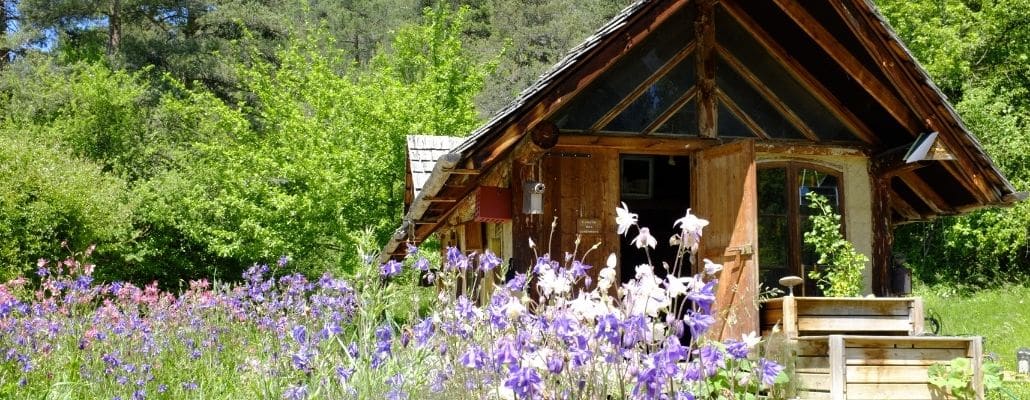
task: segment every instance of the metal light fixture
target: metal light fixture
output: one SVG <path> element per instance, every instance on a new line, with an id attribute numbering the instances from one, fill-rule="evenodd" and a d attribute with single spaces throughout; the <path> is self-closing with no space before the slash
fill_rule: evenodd
<path id="1" fill-rule="evenodd" d="M 543 214 L 543 194 L 546 186 L 541 182 L 535 181 L 529 181 L 524 183 L 523 188 L 523 214 L 531 215 L 536 214 Z"/>

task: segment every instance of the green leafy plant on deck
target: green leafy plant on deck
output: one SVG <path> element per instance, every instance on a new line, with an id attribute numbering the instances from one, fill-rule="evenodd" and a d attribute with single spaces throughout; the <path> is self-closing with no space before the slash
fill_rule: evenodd
<path id="1" fill-rule="evenodd" d="M 928 372 L 931 385 L 942 391 L 945 398 L 952 398 L 960 400 L 972 399 L 976 398 L 976 394 L 971 384 L 973 377 L 973 370 L 970 358 L 958 357 L 946 363 L 936 363 L 929 368 Z M 1001 368 L 999 364 L 989 361 L 984 363 L 982 367 L 983 375 L 983 384 L 985 391 L 997 389 L 1002 385 L 1000 375 Z"/>
<path id="2" fill-rule="evenodd" d="M 813 225 L 811 231 L 804 233 L 805 244 L 812 246 L 819 255 L 816 268 L 809 272 L 809 278 L 816 280 L 818 286 L 826 296 L 835 297 L 852 297 L 859 296 L 862 291 L 862 273 L 868 258 L 854 249 L 854 245 L 845 239 L 841 231 L 840 215 L 833 211 L 826 198 L 810 191 L 806 196 L 809 201 L 809 205 L 816 213 L 809 217 Z"/>

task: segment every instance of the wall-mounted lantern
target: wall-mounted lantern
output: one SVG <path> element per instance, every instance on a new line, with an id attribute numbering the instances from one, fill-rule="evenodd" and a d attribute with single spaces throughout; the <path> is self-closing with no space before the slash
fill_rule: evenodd
<path id="1" fill-rule="evenodd" d="M 531 215 L 536 214 L 543 214 L 543 194 L 546 186 L 541 182 L 533 181 L 524 182 L 523 189 L 523 214 Z"/>

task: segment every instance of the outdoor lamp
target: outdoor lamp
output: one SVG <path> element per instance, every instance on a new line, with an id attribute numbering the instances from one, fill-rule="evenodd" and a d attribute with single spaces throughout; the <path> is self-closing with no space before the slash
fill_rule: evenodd
<path id="1" fill-rule="evenodd" d="M 1017 360 L 1018 364 L 1017 369 L 1020 374 L 1026 374 L 1030 373 L 1030 348 L 1024 348 L 1020 348 L 1017 352 Z"/>
<path id="2" fill-rule="evenodd" d="M 523 189 L 523 214 L 543 214 L 543 194 L 546 186 L 541 182 L 533 181 L 524 182 Z"/>

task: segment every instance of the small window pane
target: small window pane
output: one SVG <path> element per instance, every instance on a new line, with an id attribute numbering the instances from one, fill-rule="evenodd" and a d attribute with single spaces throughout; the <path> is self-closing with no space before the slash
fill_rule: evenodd
<path id="1" fill-rule="evenodd" d="M 765 97 L 719 56 L 717 67 L 717 73 L 716 80 L 717 86 L 772 138 L 801 139 L 806 139 Z"/>
<path id="2" fill-rule="evenodd" d="M 755 135 L 750 128 L 746 125 L 728 108 L 720 102 L 720 105 L 718 111 L 718 118 L 717 135 L 720 137 L 755 137 Z"/>
<path id="3" fill-rule="evenodd" d="M 698 128 L 697 105 L 696 100 L 691 100 L 679 109 L 673 116 L 654 132 L 655 133 L 691 136 L 698 136 Z"/>
<path id="4" fill-rule="evenodd" d="M 778 287 L 779 278 L 792 274 L 789 262 L 789 211 L 787 199 L 787 170 L 783 168 L 769 168 L 757 170 L 758 195 L 758 219 L 760 282 L 767 287 Z"/>
<path id="5" fill-rule="evenodd" d="M 696 77 L 694 61 L 691 57 L 687 57 L 668 73 L 652 85 L 646 90 L 618 116 L 609 123 L 603 130 L 611 132 L 640 132 L 663 113 L 693 85 Z"/>

